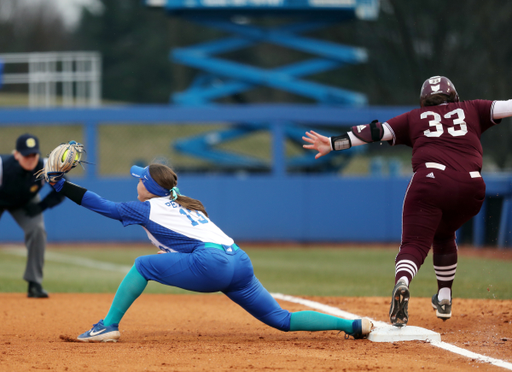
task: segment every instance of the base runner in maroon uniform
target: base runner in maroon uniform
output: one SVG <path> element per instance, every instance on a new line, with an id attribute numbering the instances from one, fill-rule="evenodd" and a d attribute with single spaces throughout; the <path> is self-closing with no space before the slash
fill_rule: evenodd
<path id="1" fill-rule="evenodd" d="M 503 101 L 473 100 L 460 102 L 458 94 L 452 82 L 447 77 L 435 76 L 425 80 L 420 93 L 420 107 L 393 118 L 384 123 L 374 121 L 370 124 L 354 126 L 351 131 L 336 137 L 327 137 L 312 131 L 306 132 L 304 148 L 318 151 L 316 159 L 329 153 L 376 141 L 387 141 L 392 145 L 404 144 L 412 148 L 412 165 L 414 173 L 408 186 L 404 199 L 402 219 L 402 239 L 399 252 L 395 260 L 395 285 L 393 290 L 389 315 L 391 323 L 396 326 L 405 326 L 408 320 L 409 285 L 423 263 L 431 247 L 433 247 L 433 262 L 439 291 L 432 296 L 432 305 L 438 318 L 445 320 L 451 318 L 452 300 L 452 288 L 457 266 L 457 247 L 455 237 L 456 230 L 478 213 L 485 198 L 485 184 L 481 176 L 482 158 L 481 134 L 504 118 L 512 116 L 512 100 Z"/>

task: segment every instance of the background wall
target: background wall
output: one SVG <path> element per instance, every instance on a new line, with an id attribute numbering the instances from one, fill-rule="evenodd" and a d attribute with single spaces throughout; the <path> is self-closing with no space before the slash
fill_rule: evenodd
<path id="1" fill-rule="evenodd" d="M 342 178 L 334 176 L 292 176 L 281 178 L 266 176 L 201 176 L 186 175 L 179 178 L 179 187 L 182 192 L 203 202 L 212 220 L 228 234 L 238 241 L 350 242 L 399 243 L 401 236 L 401 208 L 409 177 L 352 177 Z M 138 226 L 123 227 L 120 222 L 108 219 L 77 205 L 66 199 L 62 204 L 44 213 L 49 242 L 97 242 L 101 241 L 146 242 L 147 237 L 143 229 Z M 509 218 L 504 222 L 499 220 L 511 213 L 510 204 L 504 202 L 497 191 L 510 187 L 512 176 L 502 177 L 495 175 L 484 175 L 488 188 L 487 206 L 457 235 L 477 246 L 487 244 L 495 245 L 500 243 L 510 247 L 512 226 Z M 70 177 L 72 181 L 110 200 L 118 202 L 136 200 L 136 180 L 132 178 L 90 180 Z M 0 227 L 0 243 L 23 241 L 23 232 L 14 222 L 8 213 L 4 213 Z M 497 199 L 497 207 L 489 201 Z M 49 186 L 45 186 L 44 194 L 49 191 Z"/>
<path id="2" fill-rule="evenodd" d="M 43 156 L 59 143 L 73 138 L 85 143 L 87 151 L 86 159 L 95 164 L 85 165 L 85 171 L 78 168 L 70 172 L 70 179 L 108 199 L 118 202 L 136 200 L 136 180 L 128 175 L 130 161 L 125 165 L 116 167 L 122 170 L 115 177 L 101 174 L 101 164 L 116 156 L 116 152 L 124 150 L 128 159 L 140 158 L 140 151 L 156 152 L 150 145 L 138 146 L 139 133 L 152 134 L 152 124 L 169 122 L 163 127 L 170 132 L 175 125 L 221 122 L 243 127 L 249 119 L 269 121 L 267 145 L 263 146 L 270 160 L 270 169 L 261 173 L 240 172 L 225 173 L 215 167 L 215 160 L 210 163 L 211 172 L 179 172 L 179 186 L 182 192 L 203 201 L 214 222 L 238 241 L 251 241 L 400 242 L 402 202 L 411 173 L 393 175 L 374 171 L 365 176 L 352 176 L 337 172 L 290 173 L 287 167 L 291 158 L 286 151 L 285 142 L 289 141 L 282 131 L 288 120 L 298 120 L 306 128 L 329 128 L 337 130 L 352 123 L 368 122 L 370 118 L 378 117 L 384 120 L 408 109 L 403 107 L 368 107 L 359 109 L 310 107 L 256 106 L 216 108 L 130 107 L 74 110 L 0 110 L 0 129 L 12 137 L 8 142 L 13 144 L 20 130 L 40 131 L 42 135 L 51 136 L 40 141 L 48 150 L 42 150 Z M 45 213 L 49 242 L 76 241 L 146 241 L 145 232 L 139 227 L 123 227 L 119 222 L 107 219 L 66 200 L 63 204 Z M 471 221 L 460 234 L 476 246 L 487 244 L 510 245 L 512 228 L 511 207 L 512 174 L 494 172 L 485 175 L 488 199 L 480 214 Z M 5 212 L 0 227 L 0 242 L 23 241 L 23 233 Z M 114 129 L 122 124 L 138 127 L 141 131 L 135 133 L 135 143 L 119 136 L 109 137 L 99 128 L 111 125 Z M 166 147 L 172 145 L 172 135 L 165 138 Z M 306 157 L 313 159 L 313 153 L 305 151 Z M 343 151 L 328 156 L 343 156 Z M 110 149 L 112 155 L 103 151 L 103 147 Z M 49 125 L 55 126 L 48 134 Z"/>
<path id="3" fill-rule="evenodd" d="M 213 221 L 229 235 L 240 241 L 317 241 L 338 242 L 342 241 L 365 242 L 395 242 L 400 240 L 400 222 L 401 204 L 408 180 L 404 178 L 385 179 L 381 178 L 364 178 L 342 179 L 335 177 L 290 177 L 279 179 L 262 176 L 235 177 L 217 176 L 182 176 L 178 182 L 182 193 L 201 200 Z M 57 242 L 78 241 L 148 241 L 143 229 L 138 226 L 123 227 L 120 222 L 108 219 L 66 200 L 63 204 L 45 213 L 49 241 Z M 110 200 L 117 201 L 136 200 L 136 179 L 119 180 L 75 181 L 81 185 Z M 22 240 L 23 233 L 6 212 L 2 218 L 0 242 Z"/>

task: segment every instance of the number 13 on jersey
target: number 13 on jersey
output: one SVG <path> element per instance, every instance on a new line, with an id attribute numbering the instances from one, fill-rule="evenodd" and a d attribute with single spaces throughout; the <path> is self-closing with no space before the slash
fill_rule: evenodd
<path id="1" fill-rule="evenodd" d="M 188 209 L 180 208 L 180 214 L 185 215 L 190 221 L 192 225 L 193 226 L 197 226 L 199 223 L 204 224 L 208 223 L 209 221 L 201 212 L 197 211 L 192 211 Z"/>

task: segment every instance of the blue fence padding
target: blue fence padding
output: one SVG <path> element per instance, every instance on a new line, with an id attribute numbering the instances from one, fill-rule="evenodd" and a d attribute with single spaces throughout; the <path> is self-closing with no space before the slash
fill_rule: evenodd
<path id="1" fill-rule="evenodd" d="M 202 201 L 214 222 L 238 241 L 366 242 L 399 242 L 401 235 L 401 213 L 403 197 L 408 183 L 409 177 L 349 177 L 343 178 L 332 176 L 291 176 L 280 178 L 269 176 L 199 176 L 181 175 L 180 188 L 182 192 Z M 108 219 L 66 200 L 59 206 L 44 213 L 49 242 L 99 242 L 103 241 L 144 242 L 148 239 L 140 227 L 123 227 L 119 222 Z M 112 201 L 130 201 L 136 198 L 136 181 L 129 178 L 117 179 L 99 179 L 95 181 L 80 179 L 72 180 Z M 0 222 L 0 243 L 24 241 L 22 231 L 13 221 L 8 213 L 4 213 Z M 502 227 L 500 231 L 498 247 L 512 246 L 511 209 L 510 202 L 506 202 L 502 211 Z M 498 195 L 508 197 L 503 185 L 510 191 L 512 183 L 512 174 L 505 177 L 486 175 L 485 179 L 490 190 L 502 189 Z M 485 232 L 485 206 L 474 220 L 473 242 L 477 246 L 483 245 Z M 43 195 L 50 189 L 46 186 Z"/>
<path id="2" fill-rule="evenodd" d="M 4 62 L 0 59 L 0 88 L 2 87 L 3 79 Z"/>
<path id="3" fill-rule="evenodd" d="M 400 219 L 402 199 L 408 182 L 408 178 L 350 178 L 306 176 L 292 176 L 280 179 L 269 176 L 232 177 L 228 176 L 199 176 L 181 175 L 179 185 L 182 192 L 203 202 L 212 220 L 228 234 L 238 241 L 316 241 L 337 242 L 342 241 L 365 242 L 395 242 L 400 240 Z M 143 229 L 137 226 L 123 227 L 121 223 L 104 217 L 75 204 L 66 199 L 62 204 L 44 213 L 49 242 L 99 241 L 149 242 Z M 93 181 L 77 179 L 73 181 L 112 201 L 130 201 L 136 198 L 136 179 L 104 179 Z M 0 242 L 23 241 L 23 235 L 21 230 L 10 217 L 8 213 L 3 214 L 0 225 Z M 50 188 L 45 185 L 45 194 Z"/>
<path id="4" fill-rule="evenodd" d="M 281 179 L 269 176 L 250 176 L 242 177 L 220 176 L 199 176 L 181 175 L 179 185 L 183 193 L 202 201 L 213 221 L 237 241 L 362 242 L 399 242 L 401 237 L 401 217 L 402 203 L 409 177 L 351 177 L 343 178 L 331 176 L 292 176 Z M 95 242 L 108 241 L 131 242 L 149 242 L 143 229 L 137 226 L 122 227 L 121 223 L 106 218 L 66 200 L 60 205 L 44 213 L 49 242 Z M 136 198 L 136 180 L 128 178 L 90 181 L 77 179 L 73 181 L 113 201 L 130 201 Z M 10 217 L 8 213 L 4 213 L 0 225 L 0 243 L 24 241 L 22 231 Z M 506 229 L 502 231 L 504 246 L 508 246 L 512 238 L 509 219 Z M 504 180 L 487 175 L 486 180 L 491 189 Z M 480 227 L 474 234 L 482 234 L 484 224 Z M 512 179 L 509 175 L 507 187 L 511 185 Z"/>
<path id="5" fill-rule="evenodd" d="M 486 183 L 486 195 L 489 197 L 501 197 L 503 200 L 500 216 L 489 216 L 487 210 L 487 203 L 485 200 L 479 214 L 473 218 L 473 244 L 478 247 L 483 246 L 485 242 L 485 225 L 486 219 L 491 218 L 499 219 L 500 222 L 498 231 L 497 242 L 497 246 L 500 248 L 512 246 L 512 174 L 493 174 L 489 176 L 484 174 L 484 179 Z"/>

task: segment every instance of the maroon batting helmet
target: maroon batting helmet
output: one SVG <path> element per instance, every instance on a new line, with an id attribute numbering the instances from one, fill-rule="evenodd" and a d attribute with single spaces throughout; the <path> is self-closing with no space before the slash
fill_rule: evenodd
<path id="1" fill-rule="evenodd" d="M 433 76 L 428 79 L 423 83 L 420 94 L 420 100 L 422 100 L 436 94 L 444 94 L 450 97 L 454 94 L 454 102 L 459 102 L 459 97 L 455 87 L 451 81 L 447 78 L 443 76 Z"/>

